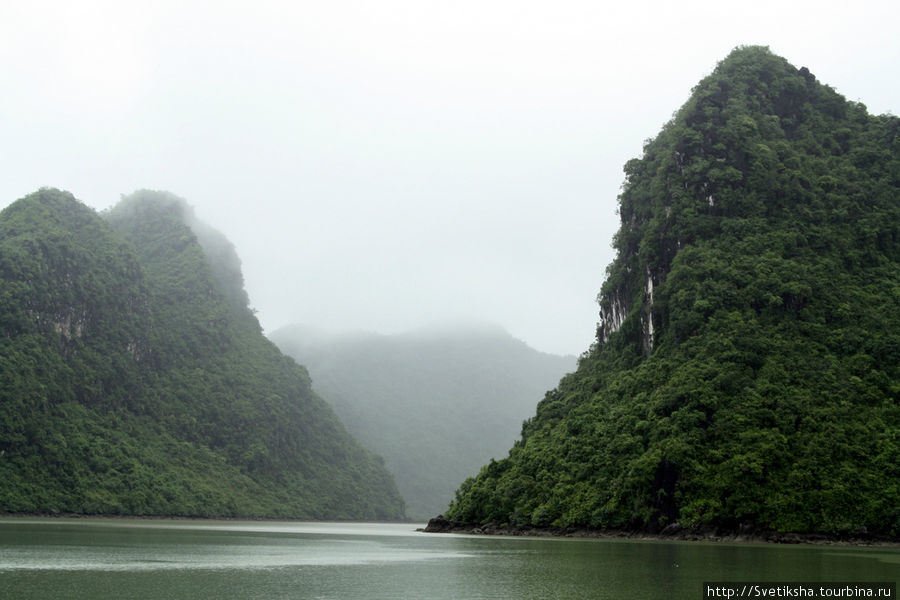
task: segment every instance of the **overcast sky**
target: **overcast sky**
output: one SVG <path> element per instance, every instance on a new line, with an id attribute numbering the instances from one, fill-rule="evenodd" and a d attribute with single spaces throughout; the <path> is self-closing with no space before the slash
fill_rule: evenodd
<path id="1" fill-rule="evenodd" d="M 623 178 L 622 168 L 688 98 L 692 87 L 737 45 L 761 43 L 875 113 L 897 112 L 900 87 L 900 2 L 890 1 L 620 2 L 553 0 L 412 0 L 253 2 L 0 0 L 0 208 L 44 185 L 68 190 L 91 207 L 102 210 L 138 188 L 163 189 L 187 199 L 201 219 L 223 232 L 237 247 L 252 305 L 267 332 L 295 321 L 328 329 L 367 329 L 389 334 L 445 319 L 473 318 L 495 322 L 540 351 L 580 354 L 593 342 L 598 310 L 595 301 L 613 254 L 609 244 L 617 227 L 616 200 Z"/>

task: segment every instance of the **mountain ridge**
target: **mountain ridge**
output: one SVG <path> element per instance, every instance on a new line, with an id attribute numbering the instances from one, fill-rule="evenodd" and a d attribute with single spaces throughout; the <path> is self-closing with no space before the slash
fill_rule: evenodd
<path id="1" fill-rule="evenodd" d="M 352 439 L 326 404 L 311 391 L 307 372 L 263 337 L 258 323 L 249 309 L 236 254 L 222 234 L 199 226 L 203 246 L 189 223 L 195 220 L 186 202 L 168 193 L 143 191 L 130 195 L 102 217 L 67 193 L 45 188 L 0 211 L 0 404 L 0 512 L 298 518 L 403 519 L 403 503 L 381 460 Z"/>
<path id="2" fill-rule="evenodd" d="M 738 47 L 695 87 L 691 97 L 656 137 L 645 144 L 643 156 L 625 164 L 626 180 L 619 198 L 620 228 L 613 241 L 617 254 L 598 295 L 601 319 L 595 342 L 570 375 L 540 403 L 506 458 L 490 462 L 458 489 L 446 518 L 463 524 L 610 529 L 657 532 L 676 526 L 742 531 L 900 534 L 900 410 L 898 403 L 900 372 L 900 168 L 897 136 L 900 120 L 890 115 L 874 116 L 764 47 Z"/>

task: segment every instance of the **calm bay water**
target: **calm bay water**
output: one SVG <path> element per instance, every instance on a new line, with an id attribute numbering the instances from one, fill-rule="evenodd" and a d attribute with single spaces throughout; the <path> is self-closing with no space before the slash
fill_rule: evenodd
<path id="1" fill-rule="evenodd" d="M 896 581 L 900 576 L 900 549 L 794 545 L 732 544 L 644 541 L 490 537 L 418 533 L 411 524 L 371 524 L 268 522 L 0 518 L 0 598 L 137 599 L 158 598 L 200 600 L 361 598 L 368 599 L 549 599 L 620 598 L 701 599 L 703 581 Z"/>

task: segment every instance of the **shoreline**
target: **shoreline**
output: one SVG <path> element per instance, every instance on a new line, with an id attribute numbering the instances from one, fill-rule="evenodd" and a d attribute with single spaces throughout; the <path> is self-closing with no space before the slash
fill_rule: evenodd
<path id="1" fill-rule="evenodd" d="M 450 521 L 440 515 L 429 520 L 427 526 L 416 530 L 425 533 L 443 533 L 527 537 L 546 537 L 600 539 L 627 539 L 647 541 L 680 541 L 703 542 L 795 544 L 845 546 L 900 547 L 900 539 L 889 536 L 862 534 L 843 536 L 828 535 L 823 533 L 797 533 L 769 531 L 753 532 L 720 531 L 714 528 L 682 527 L 676 523 L 657 533 L 635 530 L 521 526 L 500 525 L 493 523 L 478 525 Z"/>
<path id="2" fill-rule="evenodd" d="M 265 522 L 318 523 L 373 523 L 396 524 L 414 524 L 422 521 L 416 519 L 390 520 L 342 519 L 338 518 L 328 519 L 299 518 L 287 517 L 234 516 L 148 515 L 108 514 L 99 513 L 95 514 L 59 512 L 28 513 L 16 512 L 0 512 L 0 518 L 36 518 L 59 519 L 74 519 L 145 520 L 162 520 L 183 521 L 187 520 L 208 521 L 232 521 Z"/>

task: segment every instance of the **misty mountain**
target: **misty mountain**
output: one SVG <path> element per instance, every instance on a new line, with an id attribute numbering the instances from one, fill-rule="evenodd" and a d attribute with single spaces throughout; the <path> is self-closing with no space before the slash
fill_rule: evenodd
<path id="1" fill-rule="evenodd" d="M 447 517 L 457 522 L 628 529 L 811 532 L 839 535 L 870 533 L 900 535 L 900 153 L 900 119 L 892 115 L 872 116 L 861 103 L 848 101 L 803 68 L 798 69 L 763 47 L 737 48 L 694 88 L 692 96 L 655 138 L 645 144 L 643 156 L 625 164 L 626 181 L 619 199 L 620 228 L 613 241 L 617 254 L 599 294 L 601 321 L 595 343 L 573 372 L 540 403 L 506 458 L 490 462 L 460 487 Z"/>
<path id="2" fill-rule="evenodd" d="M 375 519 L 402 518 L 403 502 L 381 458 L 362 448 L 348 433 L 328 405 L 311 390 L 308 373 L 266 339 L 248 306 L 238 258 L 225 236 L 197 221 L 186 202 L 168 194 L 144 191 L 132 195 L 101 216 L 64 192 L 45 188 L 8 206 L 0 217 L 0 512 L 103 514 Z"/>
<path id="3" fill-rule="evenodd" d="M 575 366 L 575 358 L 539 353 L 497 326 L 469 323 L 460 323 L 392 335 L 365 333 L 326 334 L 300 325 L 281 328 L 269 336 L 284 352 L 309 368 L 315 390 L 328 400 L 350 431 L 362 444 L 383 456 L 405 500 L 409 516 L 424 518 L 444 510 L 455 488 L 480 465 L 493 457 L 501 456 L 516 437 L 522 420 L 533 414 L 535 402 Z"/>

